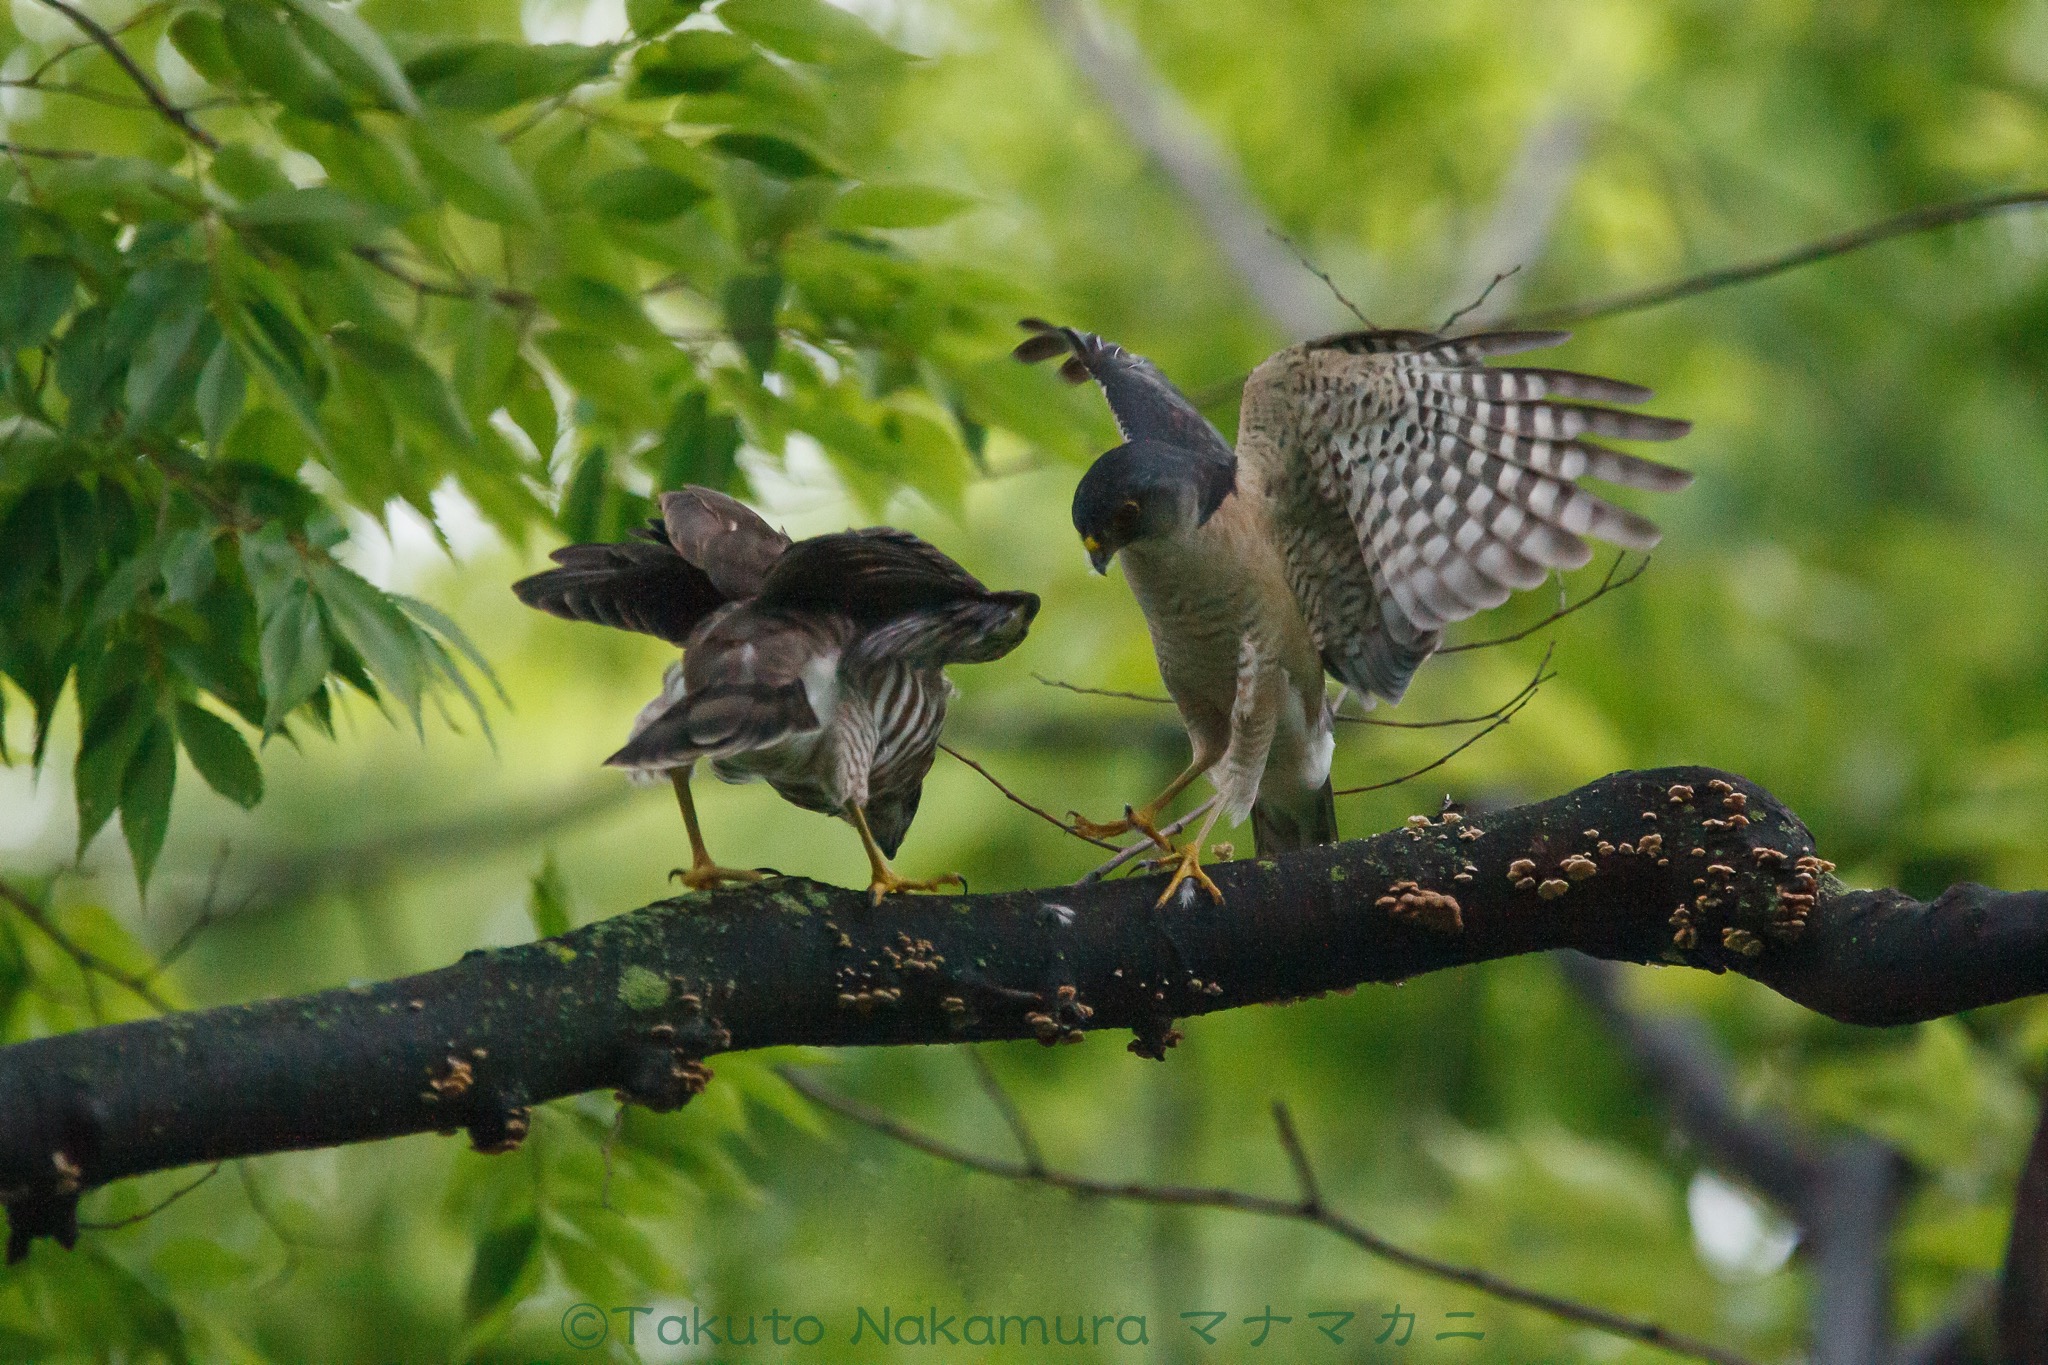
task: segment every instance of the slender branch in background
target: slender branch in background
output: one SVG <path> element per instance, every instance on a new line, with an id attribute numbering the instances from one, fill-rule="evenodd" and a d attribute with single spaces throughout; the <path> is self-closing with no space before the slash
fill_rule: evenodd
<path id="1" fill-rule="evenodd" d="M 351 249 L 353 255 L 419 294 L 446 298 L 469 299 L 487 297 L 503 306 L 523 311 L 532 309 L 538 305 L 534 295 L 515 289 L 485 285 L 482 281 L 462 280 L 452 283 L 428 279 L 396 260 L 391 252 L 379 247 L 359 245 Z"/>
<path id="2" fill-rule="evenodd" d="M 1340 288 L 1329 273 L 1314 263 L 1305 251 L 1298 246 L 1292 237 L 1274 226 L 1269 225 L 1265 230 L 1292 253 L 1300 265 L 1320 279 L 1328 291 L 1360 324 L 1369 330 L 1377 330 L 1376 326 Z"/>
<path id="3" fill-rule="evenodd" d="M 1090 687 L 1047 677 L 1034 671 L 1031 675 L 1035 681 L 1047 686 L 1083 695 L 1099 696 L 1162 705 L 1173 705 L 1172 698 L 1122 691 Z"/>
<path id="4" fill-rule="evenodd" d="M 1676 279 L 1667 283 L 1592 300 L 1530 311 L 1505 326 L 1536 327 L 1593 320 L 1641 310 L 1731 286 L 1745 284 L 1905 236 L 1981 218 L 2010 209 L 2048 205 L 2048 190 L 2030 189 L 1988 195 L 1914 209 L 1865 226 L 1813 241 L 1779 254 Z"/>
<path id="5" fill-rule="evenodd" d="M 1543 259 L 1562 205 L 1583 164 L 1587 130 L 1585 117 L 1575 112 L 1564 112 L 1539 120 L 1528 130 L 1500 187 L 1486 222 L 1466 248 L 1463 274 L 1450 293 L 1446 306 L 1478 294 L 1477 302 L 1453 314 L 1439 330 L 1446 331 L 1461 317 L 1470 316 L 1473 326 L 1486 326 L 1511 306 L 1521 284 L 1516 272 Z"/>
<path id="6" fill-rule="evenodd" d="M 998 779 L 981 764 L 945 742 L 941 742 L 938 747 L 979 774 L 1000 792 L 1007 800 L 1074 837 L 1102 848 L 1115 850 L 1118 846 L 1108 841 L 1084 834 L 1017 794 Z"/>
<path id="7" fill-rule="evenodd" d="M 63 931 L 35 900 L 7 881 L 0 880 L 0 897 L 37 928 L 77 965 L 88 981 L 96 975 L 124 988 L 160 1012 L 172 1013 L 175 1008 L 151 986 L 149 979 L 126 970 L 79 944 Z"/>
<path id="8" fill-rule="evenodd" d="M 1484 723 L 1498 718 L 1534 693 L 1551 674 L 1545 674 L 1556 645 L 1551 642 L 1530 680 L 1514 696 L 1487 712 L 1476 715 L 1425 721 L 1399 721 L 1365 715 L 1354 716 L 1339 714 L 1334 717 L 1340 723 L 1407 729 L 1434 729 Z"/>
<path id="9" fill-rule="evenodd" d="M 64 15 L 110 56 L 162 116 L 187 137 L 209 150 L 218 150 L 220 141 L 192 120 L 187 111 L 174 104 L 163 91 L 141 68 L 107 29 L 67 0 L 39 0 L 42 4 Z"/>
<path id="10" fill-rule="evenodd" d="M 1100 881 L 1136 857 L 1158 848 L 1150 839 L 1143 839 L 1124 847 L 1114 857 L 1087 873 L 1074 884 L 1078 886 Z M 1212 796 L 1181 817 L 1159 828 L 1161 835 L 1169 839 L 1183 830 L 1207 812 L 1218 798 Z"/>
<path id="11" fill-rule="evenodd" d="M 26 146 L 10 142 L 0 142 L 0 151 L 8 155 L 51 160 L 80 161 L 94 160 L 97 154 L 89 151 L 70 149 Z"/>
<path id="12" fill-rule="evenodd" d="M 1289 1202 L 1234 1189 L 1106 1181 L 1051 1168 L 1033 1170 L 1029 1165 L 984 1156 L 915 1129 L 871 1105 L 836 1092 L 800 1070 L 780 1066 L 778 1073 L 794 1088 L 820 1106 L 892 1140 L 962 1168 L 1016 1182 L 1041 1185 L 1080 1196 L 1143 1204 L 1214 1208 L 1300 1222 L 1328 1230 L 1369 1255 L 1418 1274 L 1465 1287 L 1497 1299 L 1684 1357 L 1721 1365 L 1755 1365 L 1747 1357 L 1646 1322 L 1523 1286 L 1485 1271 L 1428 1257 L 1388 1242 L 1359 1223 L 1323 1206 L 1313 1172 L 1282 1107 L 1275 1110 L 1289 1158 L 1305 1188 L 1304 1199 Z"/>
<path id="13" fill-rule="evenodd" d="M 224 1163 L 216 1161 L 207 1171 L 162 1199 L 156 1204 L 145 1210 L 118 1220 L 102 1222 L 81 1220 L 78 1227 L 83 1231 L 113 1231 L 138 1224 L 154 1216 L 205 1184 L 222 1171 Z"/>
<path id="14" fill-rule="evenodd" d="M 23 84 L 32 86 L 57 65 L 72 55 L 99 45 L 98 40 L 89 37 L 61 47 L 49 56 L 23 79 Z M 107 31 L 110 36 L 119 36 L 161 15 L 169 6 L 166 0 L 157 0 L 144 6 L 126 20 Z"/>
<path id="15" fill-rule="evenodd" d="M 1318 1180 L 1301 1141 L 1289 1110 L 1283 1101 L 1274 1100 L 1271 1107 L 1280 1143 L 1293 1168 L 1301 1194 L 1300 1206 L 1306 1213 L 1319 1214 L 1325 1207 Z"/>
<path id="16" fill-rule="evenodd" d="M 1334 790 L 1334 795 L 1340 796 L 1369 793 L 1401 785 L 1445 765 L 1460 754 L 1507 724 L 1534 699 L 1537 688 L 1533 687 L 1523 694 L 1521 699 L 1509 705 L 1488 725 L 1430 763 L 1399 777 L 1361 786 Z M 1538 676 L 1537 686 L 1555 676 L 1553 673 Z"/>
<path id="17" fill-rule="evenodd" d="M 1267 234 L 1268 217 L 1233 162 L 1175 90 L 1157 75 L 1127 34 L 1118 34 L 1101 14 L 1083 0 L 1035 0 L 1041 17 L 1128 138 L 1167 176 L 1200 219 L 1213 242 L 1271 326 L 1292 340 L 1328 332 L 1331 310 L 1294 261 Z"/>
<path id="18" fill-rule="evenodd" d="M 1518 642 L 1583 609 L 1607 594 L 1632 584 L 1647 568 L 1651 558 L 1647 555 L 1625 575 L 1617 576 L 1626 557 L 1625 553 L 1618 555 L 1598 588 L 1576 603 L 1567 603 L 1538 621 L 1518 631 L 1502 636 L 1443 647 L 1437 651 L 1437 655 L 1447 655 L 1489 648 Z"/>
<path id="19" fill-rule="evenodd" d="M 962 1050 L 975 1073 L 977 1081 L 1010 1130 L 1022 1156 L 1025 1170 L 1040 1175 L 1047 1170 L 1047 1165 L 1034 1135 L 1011 1095 L 996 1076 L 979 1048 L 971 1045 Z"/>

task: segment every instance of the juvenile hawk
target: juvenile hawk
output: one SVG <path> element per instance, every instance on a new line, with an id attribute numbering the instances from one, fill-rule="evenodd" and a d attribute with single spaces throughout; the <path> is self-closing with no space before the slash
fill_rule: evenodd
<path id="1" fill-rule="evenodd" d="M 1179 860 L 1167 897 L 1188 877 L 1219 895 L 1199 866 L 1199 851 L 1216 819 L 1252 819 L 1260 853 L 1336 839 L 1329 773 L 1333 744 L 1324 670 L 1364 699 L 1397 701 L 1446 628 L 1591 557 L 1586 535 L 1639 551 L 1658 543 L 1655 525 L 1576 486 L 1582 476 L 1659 492 L 1685 487 L 1690 473 L 1608 449 L 1583 438 L 1676 439 L 1690 423 L 1564 400 L 1635 404 L 1651 394 L 1633 384 L 1551 369 L 1486 367 L 1487 358 L 1558 344 L 1564 332 L 1506 332 L 1450 338 L 1414 331 L 1366 331 L 1327 337 L 1283 349 L 1261 364 L 1245 383 L 1236 451 L 1152 363 L 1094 335 L 1029 319 L 1016 357 L 1029 363 L 1064 354 L 1062 378 L 1099 383 L 1126 441 L 1093 464 L 1076 489 L 1072 519 L 1098 573 L 1118 554 L 1150 628 L 1162 676 L 1190 733 L 1194 761 L 1154 800 L 1107 825 L 1076 819 L 1078 829 L 1100 837 L 1137 828 Z M 1156 828 L 1157 817 L 1186 786 L 1207 773 L 1220 797 L 1194 840 L 1174 851 Z"/>
<path id="2" fill-rule="evenodd" d="M 691 487 L 661 495 L 662 516 L 624 543 L 569 545 L 553 553 L 558 567 L 512 585 L 522 602 L 555 615 L 652 634 L 682 647 L 683 657 L 666 671 L 662 693 L 639 713 L 627 744 L 605 761 L 613 766 L 670 776 L 690 840 L 693 866 L 673 874 L 695 889 L 764 875 L 716 865 L 704 846 L 688 784 L 694 763 L 707 758 L 715 775 L 728 783 L 763 779 L 793 805 L 846 819 L 860 835 L 871 864 L 871 894 L 932 889 L 958 876 L 910 882 L 888 866 L 916 814 L 923 780 L 933 761 L 951 690 L 944 665 L 998 659 L 1021 642 L 1040 603 L 1029 592 L 992 592 L 935 547 L 906 532 L 882 527 L 824 535 L 794 543 L 742 504 L 711 489 Z"/>

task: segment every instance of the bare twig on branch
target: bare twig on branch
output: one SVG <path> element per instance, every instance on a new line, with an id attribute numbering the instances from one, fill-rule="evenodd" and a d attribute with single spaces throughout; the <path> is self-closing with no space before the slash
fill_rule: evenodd
<path id="1" fill-rule="evenodd" d="M 1483 723 L 1494 720 L 1533 694 L 1552 674 L 1545 673 L 1554 652 L 1554 644 L 1547 648 L 1530 680 L 1513 696 L 1486 712 L 1475 715 L 1422 721 L 1401 721 L 1367 715 L 1352 715 L 1338 714 L 1333 718 L 1340 723 L 1414 730 L 1448 728 Z"/>
<path id="2" fill-rule="evenodd" d="M 1519 273 L 1523 267 L 1519 263 L 1495 273 L 1472 301 L 1457 308 L 1449 314 L 1436 330 L 1440 333 L 1446 333 L 1462 319 L 1474 313 L 1486 304 L 1500 286 Z"/>
<path id="3" fill-rule="evenodd" d="M 156 1215 L 205 1184 L 220 1173 L 224 1163 L 216 1162 L 204 1173 L 175 1190 L 147 1209 L 117 1220 L 107 1221 L 93 1221 L 81 1220 L 78 1226 L 83 1231 L 114 1231 L 138 1224 Z"/>
<path id="4" fill-rule="evenodd" d="M 39 0 L 42 4 L 61 13 L 107 53 L 137 87 L 151 106 L 184 135 L 209 150 L 218 150 L 219 140 L 191 119 L 188 111 L 173 103 L 161 88 L 142 70 L 109 30 L 67 0 Z"/>
<path id="5" fill-rule="evenodd" d="M 1466 248 L 1463 275 L 1449 296 L 1450 301 L 1480 295 L 1475 303 L 1451 316 L 1439 330 L 1446 331 L 1462 317 L 1472 316 L 1474 325 L 1486 325 L 1508 309 L 1520 284 L 1517 271 L 1542 260 L 1564 200 L 1582 164 L 1587 132 L 1586 117 L 1575 111 L 1562 111 L 1535 122 L 1524 136 L 1484 224 Z"/>
<path id="6" fill-rule="evenodd" d="M 79 969 L 89 980 L 96 975 L 130 992 L 158 1011 L 168 1013 L 176 1008 L 154 989 L 149 978 L 133 973 L 78 943 L 60 928 L 42 906 L 10 882 L 0 879 L 0 897 L 52 941 Z"/>
<path id="7" fill-rule="evenodd" d="M 94 160 L 97 154 L 89 151 L 74 149 L 27 146 L 10 142 L 0 142 L 0 151 L 11 157 L 24 157 L 49 160 L 80 161 Z"/>
<path id="8" fill-rule="evenodd" d="M 1317 277 L 1337 302 L 1347 310 L 1361 325 L 1370 330 L 1377 327 L 1342 290 L 1328 272 L 1320 267 L 1298 245 L 1291 236 L 1274 226 L 1268 225 L 1267 232 L 1288 249 L 1302 267 Z"/>
<path id="9" fill-rule="evenodd" d="M 1509 722 L 1534 699 L 1537 688 L 1555 674 L 1539 674 L 1535 684 L 1509 705 L 1489 724 L 1428 764 L 1395 778 L 1360 786 L 1334 790 L 1334 795 L 1340 796 L 1369 793 L 1402 785 L 1441 767 Z"/>
<path id="10" fill-rule="evenodd" d="M 940 742 L 939 748 L 979 774 L 1009 801 L 1072 836 L 1101 848 L 1115 850 L 1118 846 L 1108 841 L 1087 835 L 1019 795 L 994 776 L 985 766 L 945 742 Z"/>
<path id="11" fill-rule="evenodd" d="M 1058 679 L 1050 678 L 1034 672 L 1032 678 L 1043 685 L 1083 695 L 1098 696 L 1161 705 L 1173 705 L 1172 698 L 1080 685 Z"/>
<path id="12" fill-rule="evenodd" d="M 1921 207 L 1854 229 L 1811 242 L 1776 255 L 1680 278 L 1667 283 L 1592 300 L 1531 311 L 1508 324 L 1515 327 L 1543 326 L 1592 320 L 1642 310 L 1727 287 L 1745 284 L 1901 237 L 1973 220 L 2011 209 L 2048 205 L 2048 190 L 2032 189 L 1986 195 L 1959 201 Z"/>
<path id="13" fill-rule="evenodd" d="M 979 1084 L 1010 1130 L 1022 1156 L 1025 1170 L 1035 1173 L 1042 1173 L 1048 1168 L 1036 1138 L 1013 1098 L 997 1077 L 978 1047 L 970 1046 L 963 1049 Z"/>
<path id="14" fill-rule="evenodd" d="M 1476 1268 L 1439 1260 L 1388 1242 L 1359 1223 L 1324 1206 L 1311 1167 L 1284 1109 L 1275 1107 L 1283 1145 L 1305 1193 L 1300 1200 L 1288 1201 L 1228 1188 L 1167 1185 L 1102 1180 L 1052 1168 L 1041 1168 L 985 1156 L 925 1133 L 864 1102 L 842 1095 L 795 1068 L 781 1067 L 778 1074 L 818 1105 L 892 1140 L 952 1164 L 1006 1180 L 1045 1186 L 1080 1196 L 1143 1204 L 1221 1209 L 1305 1223 L 1327 1230 L 1372 1256 L 1424 1276 L 1464 1286 L 1494 1298 L 1688 1358 L 1723 1365 L 1753 1365 L 1748 1358 L 1660 1326 L 1533 1289 Z"/>
<path id="15" fill-rule="evenodd" d="M 1495 647 L 1520 641 L 1581 610 L 1608 594 L 1632 584 L 1647 568 L 1651 558 L 1647 555 L 1624 575 L 1619 572 L 1626 557 L 1624 553 L 1618 555 L 1600 584 L 1593 592 L 1576 602 L 1568 602 L 1536 622 L 1520 630 L 1498 637 L 1446 646 L 1437 651 L 1437 655 L 1447 655 Z"/>
<path id="16" fill-rule="evenodd" d="M 1707 768 L 1616 773 L 1549 801 L 1490 811 L 1483 821 L 1421 822 L 1366 839 L 1211 866 L 1222 902 L 1199 896 L 1159 909 L 1160 876 L 974 895 L 903 896 L 872 906 L 865 891 L 785 878 L 669 899 L 538 942 L 476 952 L 433 972 L 313 994 L 111 1025 L 0 1047 L 0 1192 L 16 1257 L 37 1237 L 75 1238 L 78 1196 L 115 1180 L 174 1167 L 424 1132 L 463 1130 L 486 1152 L 517 1146 L 535 1103 L 598 1089 L 657 1108 L 672 1109 L 703 1088 L 712 1054 L 779 1045 L 858 1046 L 1035 1038 L 1049 1044 L 1103 1029 L 1130 1029 L 1145 1055 L 1163 1054 L 1174 1020 L 1558 947 L 1617 961 L 1658 961 L 1743 974 L 1843 1023 L 1898 1025 L 2048 992 L 2048 895 L 1959 884 L 1931 902 L 1841 886 L 1795 815 L 1755 784 Z"/>

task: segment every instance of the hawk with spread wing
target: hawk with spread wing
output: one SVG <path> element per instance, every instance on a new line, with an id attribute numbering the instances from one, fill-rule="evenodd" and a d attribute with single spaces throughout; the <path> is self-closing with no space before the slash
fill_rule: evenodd
<path id="1" fill-rule="evenodd" d="M 1100 385 L 1125 440 L 1089 468 L 1074 494 L 1073 520 L 1098 573 L 1117 555 L 1149 624 L 1162 677 L 1189 731 L 1194 759 L 1156 799 L 1105 825 L 1074 817 L 1078 830 L 1101 838 L 1136 828 L 1179 863 L 1161 903 L 1189 878 L 1221 897 L 1199 865 L 1199 852 L 1217 818 L 1251 819 L 1261 854 L 1336 839 L 1329 773 L 1334 741 L 1325 670 L 1366 702 L 1398 700 L 1447 627 L 1589 559 L 1588 535 L 1637 551 L 1658 543 L 1654 524 L 1577 486 L 1582 476 L 1655 492 L 1685 487 L 1690 473 L 1601 446 L 1588 437 L 1665 441 L 1685 434 L 1690 423 L 1598 406 L 1650 398 L 1639 385 L 1547 368 L 1489 368 L 1487 359 L 1561 343 L 1564 332 L 1505 332 L 1449 338 L 1418 331 L 1362 331 L 1300 343 L 1270 356 L 1246 381 L 1235 450 L 1153 364 L 1098 336 L 1028 318 L 1016 356 L 1027 363 L 1063 356 L 1061 377 Z M 1189 784 L 1207 774 L 1219 797 L 1196 837 L 1176 851 L 1157 829 L 1158 816 Z"/>
<path id="2" fill-rule="evenodd" d="M 738 501 L 708 488 L 690 487 L 660 496 L 661 515 L 626 543 L 566 545 L 552 556 L 559 566 L 512 585 L 522 602 L 557 616 L 652 634 L 682 647 L 683 657 L 666 671 L 662 693 L 639 713 L 627 743 L 606 763 L 644 774 L 669 775 L 691 844 L 692 866 L 673 874 L 693 889 L 758 879 L 765 874 L 719 866 L 706 851 L 688 783 L 696 761 L 709 760 L 715 775 L 726 782 L 765 780 L 785 799 L 805 809 L 843 817 L 858 832 L 870 862 L 872 897 L 960 881 L 956 875 L 911 882 L 888 865 L 912 823 L 953 691 L 944 665 L 999 659 L 1023 640 L 1040 602 L 1029 592 L 994 592 L 920 537 L 887 527 L 845 531 L 794 542 Z"/>

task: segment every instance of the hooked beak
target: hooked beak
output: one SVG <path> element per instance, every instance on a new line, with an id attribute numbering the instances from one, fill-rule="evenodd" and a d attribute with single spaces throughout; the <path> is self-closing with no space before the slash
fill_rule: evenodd
<path id="1" fill-rule="evenodd" d="M 1085 536 L 1082 543 L 1089 555 L 1092 568 L 1097 575 L 1105 575 L 1110 561 L 1116 551 L 1104 547 L 1096 537 Z"/>

